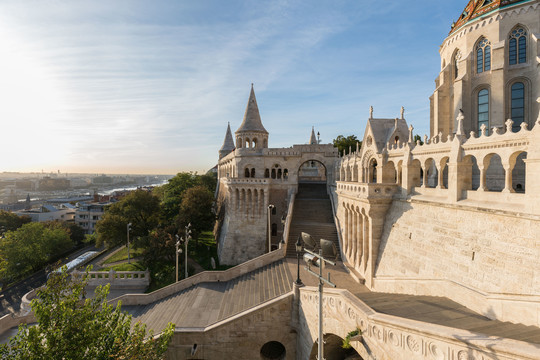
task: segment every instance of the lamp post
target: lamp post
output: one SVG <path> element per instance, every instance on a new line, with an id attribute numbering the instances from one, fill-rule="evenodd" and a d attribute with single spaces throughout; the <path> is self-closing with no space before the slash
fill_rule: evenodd
<path id="1" fill-rule="evenodd" d="M 322 277 L 323 266 L 327 263 L 335 266 L 336 263 L 324 257 L 329 255 L 329 249 L 333 249 L 334 255 L 336 257 L 336 249 L 332 242 L 324 239 L 320 239 L 320 249 L 318 254 L 307 249 L 304 249 L 307 254 L 304 255 L 304 259 L 307 263 L 307 267 L 305 269 L 311 274 L 317 277 L 319 280 L 318 290 L 319 294 L 319 323 L 318 346 L 318 360 L 324 360 L 324 353 L 323 346 L 324 342 L 323 333 L 323 286 L 325 282 L 329 285 L 335 288 L 337 286 L 331 282 L 329 272 L 327 278 Z M 312 271 L 310 267 L 312 265 L 319 268 L 319 272 L 318 274 Z"/>
<path id="2" fill-rule="evenodd" d="M 128 263 L 130 263 L 130 243 L 129 234 L 131 230 L 132 223 L 128 223 L 127 226 L 127 245 L 128 259 Z"/>
<path id="3" fill-rule="evenodd" d="M 297 278 L 295 282 L 295 284 L 299 286 L 303 285 L 303 284 L 300 278 L 300 271 L 299 273 L 300 265 L 300 253 L 302 252 L 303 248 L 303 246 L 301 240 L 301 236 L 299 235 L 295 244 L 297 256 Z"/>
<path id="4" fill-rule="evenodd" d="M 175 242 L 176 248 L 175 254 L 176 256 L 176 282 L 178 282 L 179 274 L 178 272 L 179 266 L 178 267 L 179 255 L 177 255 L 183 251 L 181 250 L 183 249 L 179 248 L 180 244 L 180 239 L 178 235 L 176 233 L 175 237 L 176 239 L 176 244 Z"/>
<path id="5" fill-rule="evenodd" d="M 268 206 L 268 215 L 267 213 L 268 219 L 268 251 L 270 254 L 271 250 L 271 213 L 275 206 L 271 204 L 269 205 Z"/>
<path id="6" fill-rule="evenodd" d="M 189 223 L 185 228 L 185 238 L 183 239 L 185 244 L 185 278 L 189 277 L 188 276 L 188 264 L 187 260 L 188 256 L 188 242 L 192 239 L 191 234 L 191 223 Z"/>

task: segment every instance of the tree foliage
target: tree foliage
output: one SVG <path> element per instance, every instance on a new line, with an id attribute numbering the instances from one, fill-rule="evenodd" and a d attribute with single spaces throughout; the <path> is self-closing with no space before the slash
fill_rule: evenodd
<path id="1" fill-rule="evenodd" d="M 13 213 L 4 210 L 0 210 L 0 236 L 4 232 L 9 231 L 13 231 L 25 224 L 31 222 L 31 218 L 27 216 L 19 216 Z"/>
<path id="2" fill-rule="evenodd" d="M 41 223 L 28 223 L 16 230 L 7 232 L 4 239 L 0 243 L 0 274 L 4 280 L 8 280 L 18 277 L 32 271 L 37 271 L 47 263 L 50 259 L 71 249 L 73 245 L 68 233 L 64 228 L 49 228 Z"/>
<path id="3" fill-rule="evenodd" d="M 85 232 L 83 228 L 76 224 L 72 222 L 68 222 L 56 220 L 43 223 L 50 229 L 63 229 L 67 232 L 70 237 L 71 241 L 76 244 L 79 244 L 83 242 L 85 238 Z"/>
<path id="4" fill-rule="evenodd" d="M 135 241 L 139 237 L 145 237 L 159 224 L 160 205 L 159 198 L 150 192 L 143 190 L 137 190 L 132 192 L 118 202 L 109 206 L 106 210 L 104 216 L 96 225 L 97 239 L 96 244 L 99 246 L 105 244 L 110 247 L 125 243 L 127 240 L 127 224 L 131 223 L 130 237 Z"/>
<path id="5" fill-rule="evenodd" d="M 212 174 L 198 175 L 196 173 L 186 172 L 181 172 L 169 180 L 168 184 L 163 185 L 156 191 L 161 197 L 163 209 L 163 213 L 165 221 L 176 221 L 180 211 L 180 206 L 187 190 L 196 186 L 202 186 L 212 193 L 214 192 L 217 182 L 216 176 Z"/>
<path id="6" fill-rule="evenodd" d="M 131 327 L 132 317 L 122 312 L 120 303 L 115 307 L 108 304 L 106 299 L 109 291 L 109 285 L 96 288 L 94 299 L 84 299 L 84 289 L 87 283 L 88 271 L 80 278 L 72 280 L 65 271 L 50 277 L 45 287 L 38 291 L 37 297 L 30 303 L 38 323 L 34 326 L 21 325 L 16 336 L 9 340 L 9 344 L 0 345 L 0 355 L 2 359 L 27 360 L 49 359 L 54 360 L 79 360 L 144 359 L 153 360 L 162 359 L 174 332 L 174 325 L 170 323 L 161 333 L 161 336 L 154 338 L 152 331 L 147 334 L 145 325 L 138 323 Z"/>
<path id="7" fill-rule="evenodd" d="M 185 226 L 190 222 L 194 231 L 194 238 L 202 231 L 211 230 L 215 220 L 215 217 L 211 210 L 214 199 L 213 194 L 208 189 L 203 186 L 197 186 L 187 190 L 184 195 L 180 207 L 179 224 L 182 229 Z"/>
<path id="8" fill-rule="evenodd" d="M 339 135 L 335 140 L 334 138 L 333 143 L 334 147 L 338 148 L 340 155 L 344 155 L 349 153 L 349 149 L 351 152 L 355 152 L 358 144 L 359 149 L 360 148 L 362 143 L 363 142 L 359 141 L 355 135 L 350 135 L 346 137 L 342 136 L 344 135 Z"/>

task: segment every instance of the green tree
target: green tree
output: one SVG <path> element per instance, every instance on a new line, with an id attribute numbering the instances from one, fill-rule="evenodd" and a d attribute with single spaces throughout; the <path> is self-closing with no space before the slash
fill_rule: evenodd
<path id="1" fill-rule="evenodd" d="M 340 155 L 344 155 L 349 153 L 350 148 L 351 152 L 355 152 L 356 151 L 357 143 L 359 148 L 361 147 L 362 143 L 363 142 L 359 141 L 355 135 L 352 135 L 345 137 L 343 135 L 339 135 L 336 139 L 333 140 L 333 143 L 334 147 L 338 148 Z"/>
<path id="2" fill-rule="evenodd" d="M 43 267 L 49 259 L 65 252 L 71 249 L 73 244 L 66 229 L 58 228 L 51 229 L 40 223 L 28 223 L 16 230 L 7 232 L 4 239 L 0 242 L 1 274 L 2 278 L 8 281 L 26 274 L 31 271 L 36 271 Z"/>
<path id="3" fill-rule="evenodd" d="M 215 190 L 217 182 L 217 174 L 208 173 L 203 175 L 197 175 L 196 173 L 186 172 L 182 172 L 170 179 L 168 183 L 154 190 L 157 196 L 161 197 L 162 203 L 162 209 L 164 218 L 164 222 L 177 221 L 180 212 L 180 208 L 184 195 L 187 190 L 196 186 L 202 186 L 213 194 Z"/>
<path id="4" fill-rule="evenodd" d="M 179 224 L 181 229 L 189 223 L 192 224 L 193 233 L 195 240 L 201 231 L 212 229 L 215 220 L 215 216 L 212 212 L 212 207 L 214 199 L 213 193 L 203 186 L 195 186 L 195 187 L 188 189 L 185 193 L 180 206 Z"/>
<path id="5" fill-rule="evenodd" d="M 57 228 L 63 229 L 68 233 L 73 243 L 79 244 L 83 242 L 85 238 L 85 232 L 83 228 L 78 225 L 74 223 L 55 220 L 51 221 L 45 223 L 46 226 L 51 229 L 59 229 Z"/>
<path id="6" fill-rule="evenodd" d="M 54 360 L 79 360 L 142 359 L 155 360 L 162 359 L 174 332 L 174 325 L 170 323 L 161 333 L 160 337 L 154 338 L 152 331 L 147 334 L 146 326 L 138 323 L 131 327 L 132 317 L 122 312 L 120 303 L 115 307 L 108 304 L 106 299 L 109 291 L 109 285 L 96 288 L 94 299 L 84 299 L 84 289 L 87 283 L 88 271 L 79 279 L 71 279 L 65 272 L 51 276 L 45 287 L 39 290 L 36 298 L 30 303 L 37 320 L 37 325 L 29 327 L 25 325 L 20 326 L 17 334 L 6 344 L 0 345 L 0 355 L 2 359 L 27 360 L 49 359 Z"/>
<path id="7" fill-rule="evenodd" d="M 13 213 L 4 210 L 0 210 L 0 237 L 3 232 L 9 231 L 13 231 L 25 224 L 31 222 L 31 218 L 27 216 L 19 216 Z"/>
<path id="8" fill-rule="evenodd" d="M 152 193 L 144 190 L 137 190 L 132 192 L 118 202 L 109 206 L 106 210 L 104 216 L 96 225 L 97 240 L 96 244 L 100 246 L 105 244 L 110 247 L 125 243 L 127 239 L 127 224 L 132 223 L 130 236 L 135 242 L 138 237 L 145 237 L 158 225 L 159 221 L 160 205 L 159 198 Z"/>
<path id="9" fill-rule="evenodd" d="M 415 134 L 413 140 L 416 145 L 417 141 L 420 141 L 420 145 L 422 145 L 425 143 L 422 140 L 420 135 L 416 134 L 416 136 Z"/>

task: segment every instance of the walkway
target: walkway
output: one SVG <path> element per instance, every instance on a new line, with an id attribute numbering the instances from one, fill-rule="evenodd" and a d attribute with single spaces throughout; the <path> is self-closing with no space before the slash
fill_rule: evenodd
<path id="1" fill-rule="evenodd" d="M 325 184 L 309 184 L 299 184 L 298 191 L 295 201 L 291 226 L 288 239 L 287 256 L 296 258 L 295 242 L 302 231 L 309 233 L 317 243 L 321 238 L 334 242 L 339 252 L 339 244 L 336 227 L 334 221 L 330 199 L 327 193 Z"/>
<path id="2" fill-rule="evenodd" d="M 490 336 L 502 337 L 536 344 L 540 344 L 540 328 L 536 327 L 493 320 L 474 312 L 467 308 L 455 302 L 443 297 L 407 295 L 371 292 L 368 288 L 354 281 L 341 262 L 335 267 L 327 266 L 323 274 L 330 272 L 332 281 L 339 288 L 348 290 L 370 307 L 377 312 L 404 318 L 461 329 Z M 300 266 L 300 277 L 305 286 L 318 286 L 317 278 L 305 271 L 303 262 Z M 297 260 L 288 258 L 287 262 L 294 279 L 297 277 Z"/>
<path id="3" fill-rule="evenodd" d="M 160 331 L 170 322 L 175 323 L 177 327 L 205 327 L 239 313 L 291 291 L 293 279 L 285 260 L 280 260 L 226 282 L 209 282 L 201 283 L 151 304 L 138 306 L 123 306 L 122 309 L 133 315 L 133 320 L 141 321 L 156 332 Z"/>

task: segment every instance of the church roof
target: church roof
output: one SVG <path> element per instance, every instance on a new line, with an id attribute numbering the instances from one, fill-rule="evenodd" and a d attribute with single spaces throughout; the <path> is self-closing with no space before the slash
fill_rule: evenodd
<path id="1" fill-rule="evenodd" d="M 252 83 L 249 99 L 246 108 L 243 121 L 239 128 L 237 129 L 236 133 L 243 132 L 263 132 L 268 134 L 262 123 Z"/>
<path id="2" fill-rule="evenodd" d="M 229 151 L 229 152 L 235 149 L 235 146 L 230 127 L 230 123 L 229 122 L 227 129 L 224 141 L 222 146 L 220 149 L 220 151 Z"/>
<path id="3" fill-rule="evenodd" d="M 516 3 L 521 3 L 530 1 L 532 0 L 470 0 L 462 13 L 459 18 L 452 24 L 452 28 L 450 34 L 452 33 L 470 21 L 475 19 L 492 11 L 497 10 Z"/>

